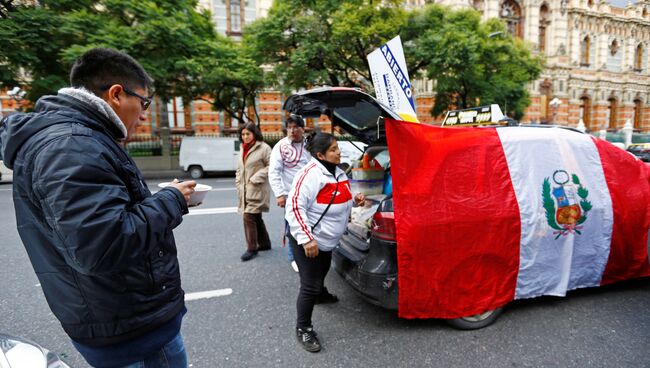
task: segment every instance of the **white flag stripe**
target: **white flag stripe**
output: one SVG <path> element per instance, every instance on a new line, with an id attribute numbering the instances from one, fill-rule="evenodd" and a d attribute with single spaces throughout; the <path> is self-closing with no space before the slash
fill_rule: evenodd
<path id="1" fill-rule="evenodd" d="M 520 251 L 520 264 L 515 295 L 516 299 L 547 295 L 565 296 L 567 290 L 599 285 L 608 259 L 613 225 L 613 216 L 611 200 L 597 148 L 590 136 L 559 128 L 541 129 L 537 128 L 519 129 L 498 128 L 498 133 L 502 143 L 519 207 L 521 226 Z M 556 214 L 560 206 L 560 197 L 580 211 L 580 216 L 587 214 L 584 222 L 569 226 L 558 223 Z M 547 201 L 553 203 L 555 210 L 552 220 L 547 219 L 544 203 L 543 185 L 546 178 L 550 186 L 550 193 L 546 193 Z M 572 181 L 575 173 L 581 186 L 588 191 L 587 198 L 579 197 L 578 186 Z M 586 213 L 580 205 L 581 200 L 590 201 L 592 208 Z M 558 228 L 554 229 L 549 221 Z"/>
<path id="2" fill-rule="evenodd" d="M 221 214 L 232 213 L 236 213 L 237 211 L 237 207 L 220 207 L 218 208 L 204 208 L 190 209 L 188 214 L 186 216 L 198 215 Z"/>
<path id="3" fill-rule="evenodd" d="M 202 299 L 206 299 L 215 297 L 226 296 L 232 294 L 233 290 L 230 288 L 223 289 L 215 290 L 200 292 L 190 293 L 185 293 L 185 301 L 189 301 Z"/>

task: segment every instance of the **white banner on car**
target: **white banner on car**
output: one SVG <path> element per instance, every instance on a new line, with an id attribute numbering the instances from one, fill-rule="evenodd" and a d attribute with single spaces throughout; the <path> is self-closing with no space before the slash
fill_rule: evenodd
<path id="1" fill-rule="evenodd" d="M 388 106 L 392 110 L 399 114 L 405 121 L 418 122 L 416 115 L 414 101 L 401 41 L 400 36 L 397 36 L 383 45 L 378 49 L 370 53 L 367 57 L 377 100 Z"/>

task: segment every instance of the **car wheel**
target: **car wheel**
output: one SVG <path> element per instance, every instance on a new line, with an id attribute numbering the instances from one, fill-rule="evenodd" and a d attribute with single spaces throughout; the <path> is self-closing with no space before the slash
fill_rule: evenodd
<path id="1" fill-rule="evenodd" d="M 204 172 L 202 168 L 199 166 L 191 166 L 189 169 L 189 173 L 192 179 L 199 179 L 203 177 L 204 176 Z"/>
<path id="2" fill-rule="evenodd" d="M 496 309 L 487 311 L 479 314 L 453 319 L 447 320 L 447 323 L 454 327 L 458 329 L 467 330 L 479 329 L 487 326 L 493 323 L 499 316 L 502 312 L 503 308 L 498 308 Z"/>

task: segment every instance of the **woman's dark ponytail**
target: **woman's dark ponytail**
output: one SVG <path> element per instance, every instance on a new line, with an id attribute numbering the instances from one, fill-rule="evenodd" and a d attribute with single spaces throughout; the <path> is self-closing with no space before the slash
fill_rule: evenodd
<path id="1" fill-rule="evenodd" d="M 317 153 L 325 154 L 329 148 L 335 140 L 334 136 L 328 133 L 318 132 L 311 132 L 306 138 L 306 148 L 310 153 L 313 157 L 317 157 Z"/>

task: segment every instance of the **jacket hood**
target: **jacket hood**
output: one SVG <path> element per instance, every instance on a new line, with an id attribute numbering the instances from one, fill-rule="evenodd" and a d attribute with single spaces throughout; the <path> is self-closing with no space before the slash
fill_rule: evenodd
<path id="1" fill-rule="evenodd" d="M 79 123 L 92 129 L 106 132 L 116 140 L 126 139 L 126 128 L 107 103 L 87 90 L 71 88 L 60 89 L 56 96 L 44 96 L 37 101 L 34 112 L 13 114 L 2 120 L 0 127 L 0 152 L 5 165 L 11 169 L 20 149 L 26 141 L 36 133 L 53 125 L 65 123 Z"/>

